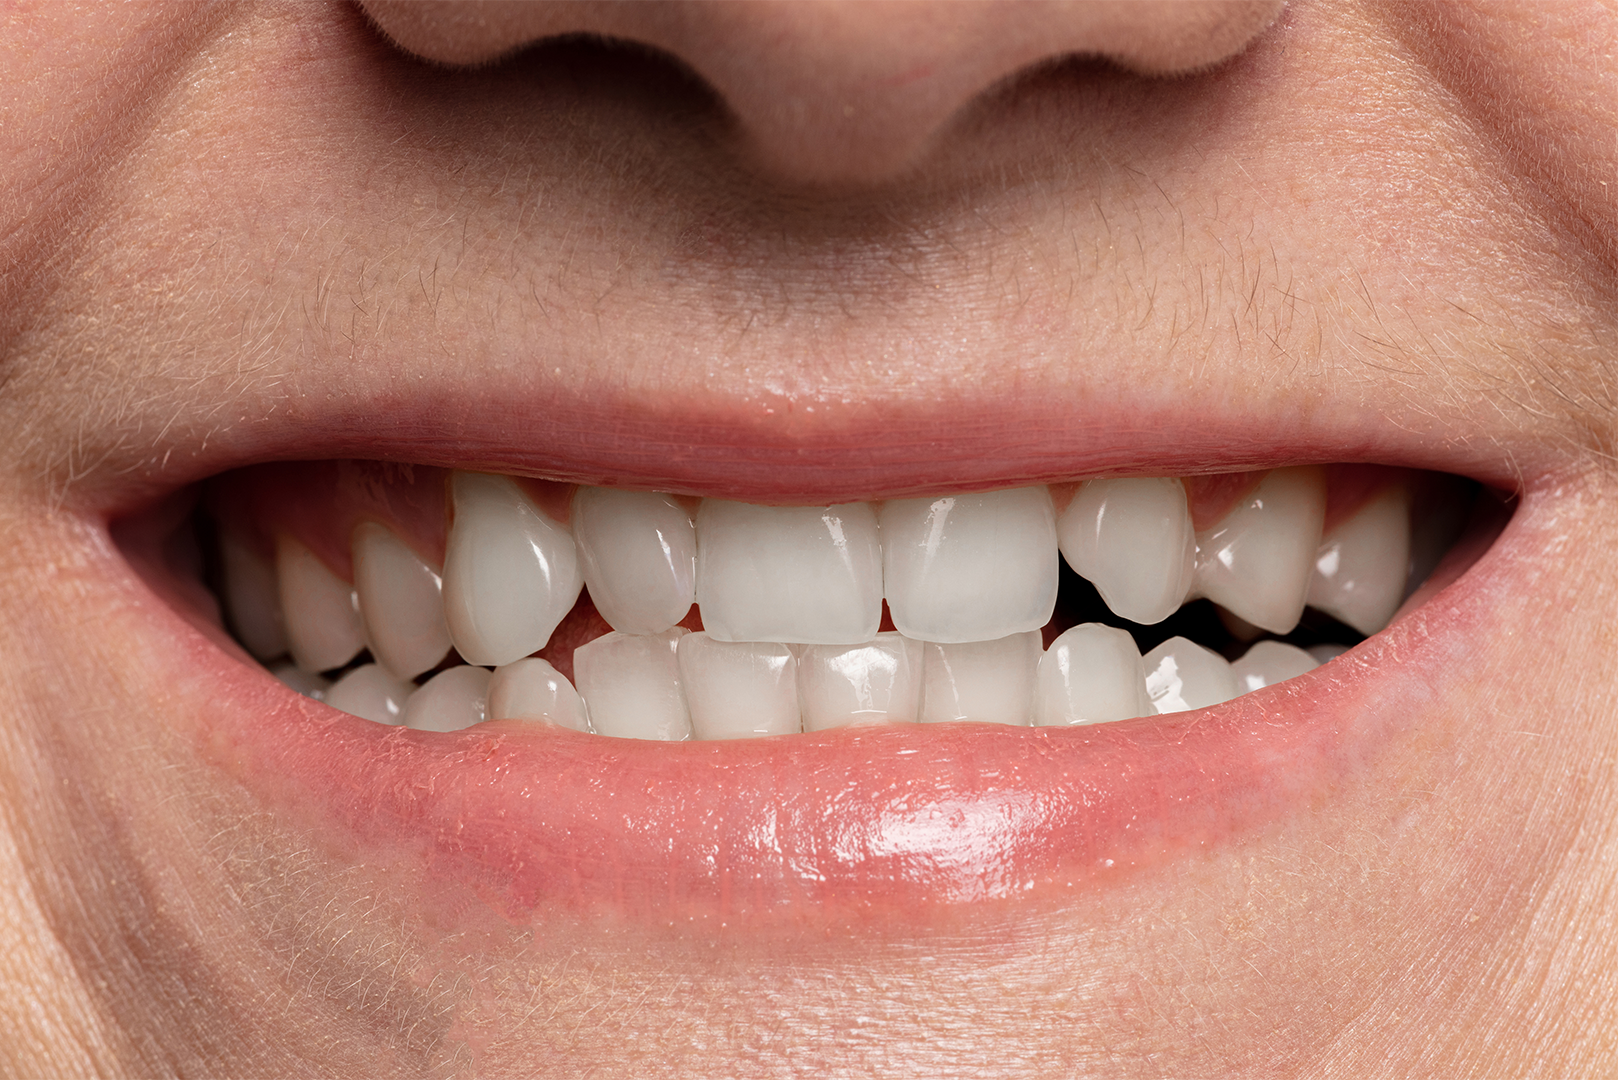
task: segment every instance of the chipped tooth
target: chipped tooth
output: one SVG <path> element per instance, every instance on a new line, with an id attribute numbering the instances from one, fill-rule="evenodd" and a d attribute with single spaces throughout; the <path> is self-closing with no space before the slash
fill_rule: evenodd
<path id="1" fill-rule="evenodd" d="M 689 709 L 694 737 L 701 740 L 744 738 L 799 732 L 801 728 L 796 674 L 797 662 L 788 646 L 778 643 L 719 641 L 703 631 L 681 637 L 677 650 L 680 676 Z"/>
<path id="2" fill-rule="evenodd" d="M 1374 634 L 1385 627 L 1403 599 L 1410 562 L 1410 493 L 1404 485 L 1392 485 L 1380 492 L 1323 538 L 1317 550 L 1307 603 L 1365 634 Z"/>
<path id="3" fill-rule="evenodd" d="M 590 730 L 585 703 L 573 685 L 545 659 L 529 657 L 495 669 L 488 688 L 488 715 L 490 719 L 505 719 L 545 721 L 585 733 Z"/>
<path id="4" fill-rule="evenodd" d="M 1027 631 L 991 641 L 964 643 L 922 643 L 923 683 L 920 714 L 921 722 L 971 721 L 1026 726 L 1032 722 L 1036 676 L 1041 654 L 1041 632 Z"/>
<path id="5" fill-rule="evenodd" d="M 546 646 L 553 631 L 575 603 L 584 582 L 570 531 L 541 512 L 510 477 L 457 471 L 451 481 L 454 516 L 447 543 L 444 576 L 444 606 L 450 634 L 460 655 L 471 664 L 495 666 L 509 664 Z"/>
<path id="6" fill-rule="evenodd" d="M 1041 486 L 976 494 L 888 501 L 880 513 L 885 590 L 894 624 L 907 637 L 947 644 L 991 640 L 1043 627 L 1054 611 L 1059 569 L 1055 515 L 1048 490 Z"/>
<path id="7" fill-rule="evenodd" d="M 1320 664 L 1309 651 L 1283 642 L 1267 640 L 1257 642 L 1232 666 L 1240 693 L 1246 693 L 1296 677 L 1314 669 Z"/>
<path id="8" fill-rule="evenodd" d="M 284 535 L 277 542 L 277 573 L 281 606 L 284 615 L 289 649 L 294 660 L 304 671 L 319 672 L 343 666 L 365 647 L 365 638 L 354 589 L 330 570 L 322 560 L 300 542 Z"/>
<path id="9" fill-rule="evenodd" d="M 917 720 L 922 670 L 921 643 L 894 632 L 883 632 L 866 644 L 853 646 L 815 645 L 804 649 L 798 657 L 798 683 L 804 731 L 818 731 L 853 723 L 910 722 Z"/>
<path id="10" fill-rule="evenodd" d="M 629 635 L 614 631 L 576 648 L 573 658 L 576 685 L 587 706 L 591 728 L 601 735 L 667 741 L 683 741 L 691 738 L 691 722 L 680 678 L 676 649 L 680 638 L 690 632 L 680 626 L 652 635 Z"/>
<path id="11" fill-rule="evenodd" d="M 574 497 L 571 522 L 585 585 L 598 612 L 617 631 L 640 634 L 660 633 L 685 617 L 695 599 L 697 534 L 689 512 L 678 501 L 665 494 L 580 486 Z"/>
<path id="12" fill-rule="evenodd" d="M 1216 653 L 1183 637 L 1173 637 L 1149 652 L 1143 659 L 1146 692 L 1156 713 L 1162 714 L 1208 707 L 1231 699 L 1241 692 L 1231 665 Z"/>
<path id="13" fill-rule="evenodd" d="M 696 591 L 704 628 L 715 640 L 819 644 L 857 644 L 873 639 L 881 618 L 882 560 L 875 512 L 868 503 L 853 503 L 824 507 L 771 507 L 706 498 L 697 512 L 698 569 Z"/>
<path id="14" fill-rule="evenodd" d="M 240 641 L 256 659 L 268 660 L 288 652 L 288 641 L 281 606 L 275 566 L 252 550 L 243 539 L 228 531 L 220 535 L 225 607 L 231 625 Z"/>
<path id="15" fill-rule="evenodd" d="M 355 584 L 366 635 L 376 660 L 399 677 L 408 680 L 435 667 L 450 649 L 449 631 L 445 623 L 440 575 L 390 530 L 377 522 L 363 522 L 353 532 L 352 550 Z"/>
<path id="16" fill-rule="evenodd" d="M 399 679 L 377 664 L 366 664 L 349 671 L 334 683 L 326 692 L 325 703 L 334 708 L 374 722 L 395 725 L 403 723 L 403 711 L 416 686 Z"/>
<path id="17" fill-rule="evenodd" d="M 1057 522 L 1061 552 L 1075 572 L 1092 582 L 1113 613 L 1137 623 L 1154 624 L 1174 613 L 1185 600 L 1192 585 L 1195 569 L 1196 542 L 1183 483 L 1175 478 L 1123 478 L 1086 481 Z"/>
<path id="18" fill-rule="evenodd" d="M 1127 631 L 1097 623 L 1084 623 L 1064 631 L 1039 660 L 1035 723 L 1042 726 L 1078 725 L 1123 720 L 1151 713 L 1151 704 L 1146 692 L 1146 672 L 1135 640 Z"/>
<path id="19" fill-rule="evenodd" d="M 304 671 L 292 663 L 284 662 L 271 668 L 270 673 L 286 686 L 300 694 L 318 701 L 324 701 L 332 682 L 318 674 Z"/>
<path id="20" fill-rule="evenodd" d="M 459 665 L 442 670 L 409 696 L 403 712 L 403 725 L 416 730 L 446 732 L 461 730 L 486 720 L 488 692 L 492 674 L 481 666 Z"/>
<path id="21" fill-rule="evenodd" d="M 1196 591 L 1249 623 L 1279 635 L 1295 628 L 1304 606 L 1320 540 L 1325 501 L 1324 473 L 1316 467 L 1274 469 L 1214 527 L 1197 535 Z"/>

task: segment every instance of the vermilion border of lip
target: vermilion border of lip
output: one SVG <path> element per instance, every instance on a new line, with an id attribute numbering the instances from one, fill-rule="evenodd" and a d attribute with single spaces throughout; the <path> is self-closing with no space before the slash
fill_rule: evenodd
<path id="1" fill-rule="evenodd" d="M 734 742 L 669 744 L 610 739 L 545 728 L 530 732 L 490 725 L 448 735 L 371 724 L 294 695 L 187 624 L 184 672 L 215 704 L 203 728 L 208 753 L 261 800 L 357 857 L 407 868 L 412 881 L 434 895 L 477 899 L 507 919 L 524 922 L 552 913 L 615 914 L 639 921 L 710 919 L 746 923 L 844 917 L 904 919 L 982 902 L 1051 903 L 1162 867 L 1196 849 L 1218 849 L 1296 812 L 1325 805 L 1429 705 L 1443 674 L 1463 670 L 1468 628 L 1484 617 L 1485 595 L 1513 535 L 1510 528 L 1474 566 L 1427 603 L 1344 657 L 1300 679 L 1194 713 L 1067 729 L 1021 729 L 987 725 L 893 726 Z"/>

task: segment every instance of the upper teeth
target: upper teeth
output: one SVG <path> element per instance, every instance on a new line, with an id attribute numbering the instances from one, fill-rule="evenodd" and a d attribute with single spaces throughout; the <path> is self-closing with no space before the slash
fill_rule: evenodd
<path id="1" fill-rule="evenodd" d="M 816 729 L 862 720 L 1082 724 L 1205 706 L 1305 671 L 1316 659 L 1294 647 L 1262 642 L 1237 667 L 1185 638 L 1173 638 L 1142 658 L 1128 633 L 1096 624 L 1073 627 L 1042 653 L 1039 634 L 1056 604 L 1059 552 L 1126 620 L 1159 623 L 1191 596 L 1206 595 L 1249 624 L 1280 634 L 1293 629 L 1307 601 L 1367 634 L 1384 626 L 1404 596 L 1409 558 L 1409 493 L 1402 485 L 1386 488 L 1322 537 L 1326 487 L 1321 469 L 1271 471 L 1213 527 L 1194 533 L 1184 483 L 1174 478 L 1099 479 L 1083 484 L 1059 515 L 1046 487 L 824 507 L 773 507 L 706 499 L 694 515 L 673 496 L 584 487 L 576 491 L 568 524 L 547 514 L 509 477 L 457 472 L 450 481 L 453 512 L 442 575 L 388 527 L 365 521 L 351 538 L 355 585 L 345 583 L 302 543 L 282 536 L 273 568 L 227 533 L 222 550 L 227 604 L 244 644 L 267 660 L 286 647 L 303 673 L 341 667 L 368 644 L 378 664 L 358 669 L 325 691 L 328 702 L 374 719 L 445 731 L 489 717 L 540 718 L 605 734 L 667 739 L 737 737 Z M 574 650 L 574 686 L 533 653 L 544 647 L 584 586 L 613 631 Z M 494 677 L 449 669 L 416 691 L 406 680 L 437 667 L 452 645 L 469 664 L 498 668 Z M 677 625 L 696 600 L 705 632 L 692 635 Z M 899 633 L 878 633 L 885 598 Z"/>

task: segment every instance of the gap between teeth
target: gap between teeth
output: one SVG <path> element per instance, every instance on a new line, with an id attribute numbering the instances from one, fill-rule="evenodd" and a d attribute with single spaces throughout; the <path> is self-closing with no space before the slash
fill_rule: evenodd
<path id="1" fill-rule="evenodd" d="M 667 494 L 578 488 L 567 525 L 546 515 L 507 477 L 458 472 L 450 478 L 453 515 L 442 569 L 426 564 L 403 539 L 371 521 L 354 530 L 354 585 L 342 581 L 299 541 L 282 535 L 272 566 L 227 532 L 221 540 L 225 603 L 238 637 L 259 658 L 292 657 L 271 670 L 289 686 L 358 716 L 428 730 L 453 731 L 489 719 L 541 720 L 604 735 L 666 740 L 735 738 L 820 730 L 848 723 L 980 721 L 1019 725 L 1087 724 L 1204 707 L 1301 674 L 1333 655 L 1330 645 L 1310 650 L 1261 640 L 1234 664 L 1184 637 L 1171 638 L 1142 657 L 1128 632 L 1095 622 L 1071 627 L 1042 650 L 1040 629 L 1053 617 L 1061 558 L 1093 584 L 1115 614 L 1136 623 L 1160 623 L 1189 599 L 1207 596 L 1247 625 L 1282 635 L 1293 629 L 1307 603 L 1370 635 L 1384 627 L 1407 592 L 1411 542 L 1409 489 L 1391 484 L 1323 536 L 1326 485 L 1320 468 L 1272 470 L 1212 528 L 1194 532 L 1183 483 L 1175 478 L 1098 479 L 1083 483 L 1059 514 L 1047 487 L 822 507 L 772 507 L 709 499 L 694 513 Z M 614 631 L 576 648 L 573 684 L 537 656 L 584 589 Z M 318 673 L 344 666 L 368 646 L 375 659 L 330 683 Z M 411 680 L 439 666 L 452 646 L 468 664 L 446 668 L 418 687 Z M 679 627 L 695 601 L 705 631 Z M 885 599 L 898 632 L 877 632 Z"/>

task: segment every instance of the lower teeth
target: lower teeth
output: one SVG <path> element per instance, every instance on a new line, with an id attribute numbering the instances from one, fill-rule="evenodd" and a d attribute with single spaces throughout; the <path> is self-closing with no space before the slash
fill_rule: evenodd
<path id="1" fill-rule="evenodd" d="M 235 636 L 294 690 L 366 719 L 429 731 L 456 731 L 487 720 L 534 721 L 613 736 L 665 740 L 741 738 L 814 731 L 855 723 L 984 722 L 1024 726 L 1089 724 L 1207 707 L 1304 673 L 1380 629 L 1454 539 L 1475 484 L 1430 475 L 1386 484 L 1318 539 L 1327 489 L 1320 469 L 1278 470 L 1260 479 L 1210 528 L 1195 532 L 1181 480 L 1093 481 L 1060 509 L 1043 488 L 815 509 L 709 502 L 693 517 L 685 499 L 584 487 L 574 497 L 571 525 L 541 512 L 510 479 L 453 473 L 449 486 L 456 513 L 441 573 L 380 522 L 365 520 L 353 532 L 355 587 L 342 580 L 300 541 L 279 535 L 274 565 L 255 552 L 238 521 L 221 524 L 215 562 Z M 1447 489 L 1446 499 L 1422 499 L 1426 519 L 1412 523 L 1414 484 Z M 901 630 L 871 634 L 890 604 Z M 1131 624 L 1112 609 L 1160 622 Z"/>

